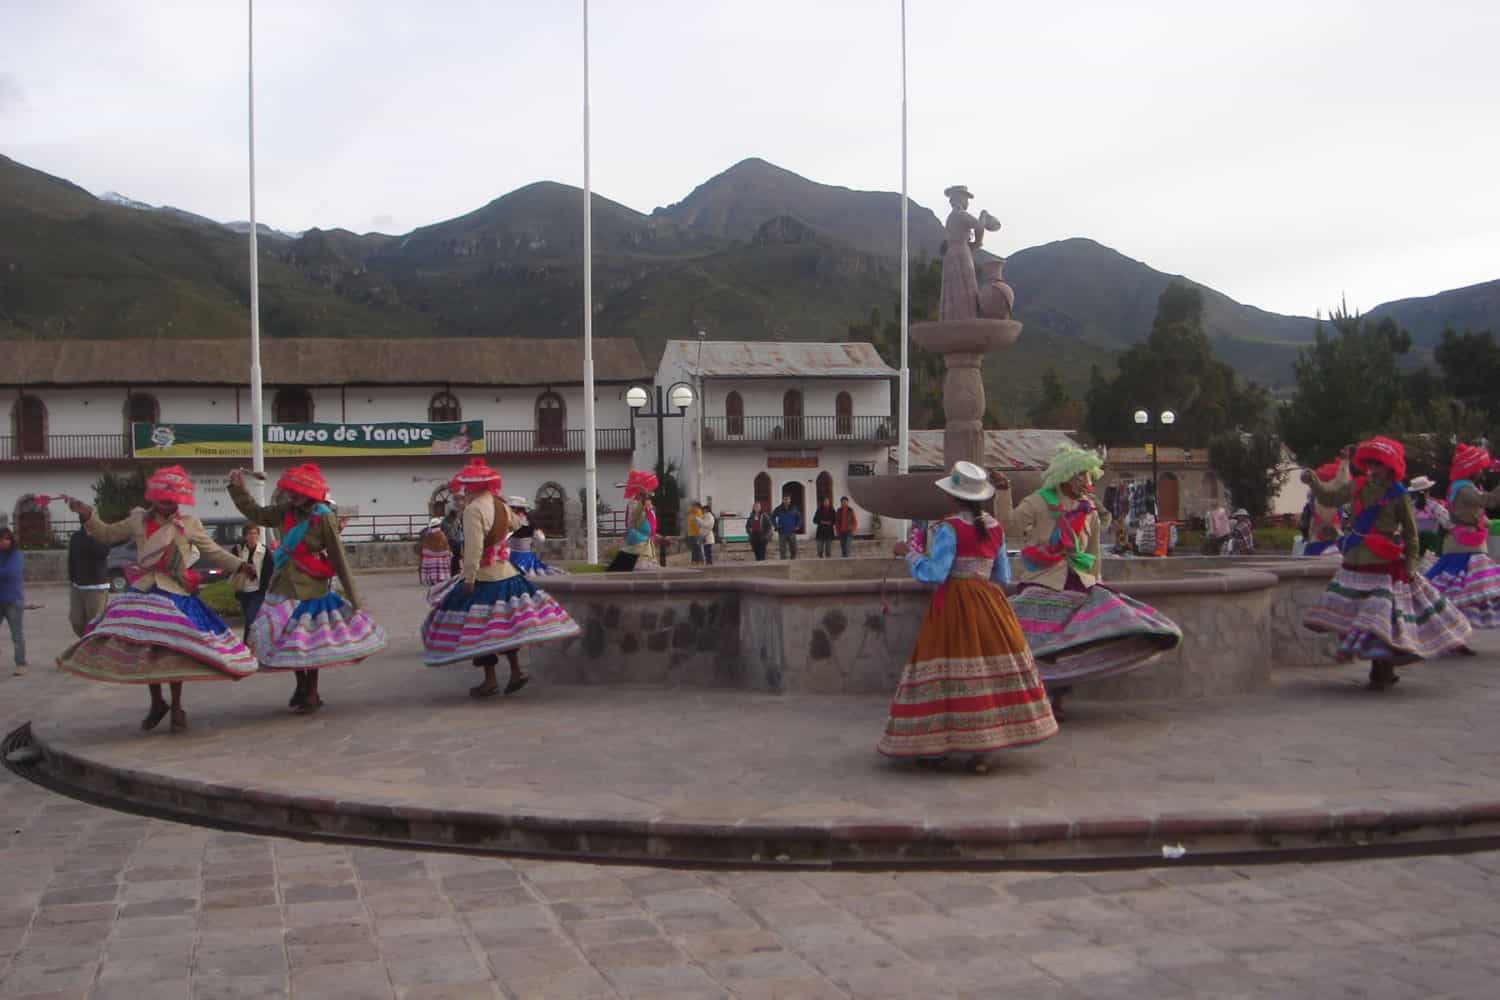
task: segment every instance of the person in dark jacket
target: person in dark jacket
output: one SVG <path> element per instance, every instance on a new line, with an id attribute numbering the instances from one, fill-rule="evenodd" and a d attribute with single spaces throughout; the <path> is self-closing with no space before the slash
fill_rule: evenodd
<path id="1" fill-rule="evenodd" d="M 856 511 L 850 506 L 848 496 L 840 498 L 840 506 L 836 512 L 835 523 L 835 531 L 840 543 L 841 557 L 846 558 L 850 557 L 851 542 L 854 534 L 858 528 L 858 519 Z"/>
<path id="2" fill-rule="evenodd" d="M 109 545 L 92 537 L 80 527 L 70 535 L 68 550 L 68 576 L 71 587 L 69 621 L 76 637 L 82 637 L 88 625 L 102 614 L 107 605 L 110 588 L 107 576 L 107 563 L 111 549 Z"/>
<path id="3" fill-rule="evenodd" d="M 827 558 L 832 556 L 832 545 L 835 535 L 836 514 L 832 506 L 832 498 L 824 496 L 820 499 L 818 509 L 814 512 L 813 523 L 815 528 L 816 554 L 818 558 Z"/>
<path id="4" fill-rule="evenodd" d="M 779 538 L 779 551 L 781 559 L 796 559 L 797 537 L 803 529 L 803 518 L 801 512 L 792 502 L 791 494 L 783 494 L 782 504 L 772 512 L 772 521 Z"/>
<path id="5" fill-rule="evenodd" d="M 754 557 L 755 561 L 765 561 L 770 537 L 772 532 L 772 520 L 759 501 L 755 501 L 746 522 L 746 532 Z"/>

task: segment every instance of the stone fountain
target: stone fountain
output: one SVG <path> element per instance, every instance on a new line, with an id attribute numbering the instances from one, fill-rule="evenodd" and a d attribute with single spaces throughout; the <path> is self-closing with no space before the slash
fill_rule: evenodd
<path id="1" fill-rule="evenodd" d="M 984 418 L 986 403 L 981 367 L 985 354 L 1011 346 L 1021 335 L 1022 324 L 1012 318 L 1014 291 L 1002 279 L 1003 259 L 992 258 L 981 263 L 985 283 L 981 284 L 974 254 L 981 249 L 984 233 L 998 231 L 1001 223 L 985 210 L 976 217 L 967 210 L 972 197 L 966 186 L 958 185 L 945 190 L 952 209 L 946 223 L 947 248 L 943 260 L 939 321 L 912 324 L 909 336 L 919 347 L 943 355 L 945 370 L 943 387 L 944 429 L 944 466 L 950 468 L 956 461 L 969 461 L 984 467 Z M 950 512 L 949 498 L 936 488 L 931 474 L 862 477 L 849 480 L 849 493 L 859 506 L 885 517 L 904 519 L 937 519 Z"/>

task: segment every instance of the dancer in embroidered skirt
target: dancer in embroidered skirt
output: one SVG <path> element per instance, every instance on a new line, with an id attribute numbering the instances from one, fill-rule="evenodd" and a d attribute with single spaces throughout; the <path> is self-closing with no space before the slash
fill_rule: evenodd
<path id="1" fill-rule="evenodd" d="M 254 575 L 254 569 L 218 546 L 196 517 L 180 512 L 180 505 L 194 504 L 194 483 L 180 466 L 160 469 L 148 478 L 145 495 L 150 509 L 133 511 L 122 522 L 104 523 L 88 505 L 74 499 L 68 504 L 90 536 L 106 544 L 135 543 L 136 561 L 127 573 L 131 583 L 57 660 L 61 669 L 92 680 L 149 685 L 151 707 L 141 724 L 143 730 L 153 730 L 170 711 L 161 686 L 170 685 L 171 730 L 182 730 L 188 726 L 181 696 L 184 681 L 237 680 L 257 672 L 256 659 L 234 631 L 195 595 L 199 577 L 189 567 L 192 548 L 210 565 Z"/>
<path id="2" fill-rule="evenodd" d="M 443 522 L 441 518 L 434 517 L 430 520 L 417 545 L 419 557 L 419 582 L 428 587 L 440 585 L 451 576 L 450 567 L 451 556 L 449 540 L 443 529 Z"/>
<path id="3" fill-rule="evenodd" d="M 1339 554 L 1338 542 L 1342 532 L 1342 514 L 1339 506 L 1322 503 L 1315 492 L 1309 495 L 1310 510 L 1308 527 L 1305 533 L 1306 543 L 1301 553 L 1305 556 L 1335 556 Z M 1346 453 L 1341 453 L 1339 458 L 1316 469 L 1317 479 L 1322 483 L 1334 487 L 1348 484 L 1349 476 Z"/>
<path id="4" fill-rule="evenodd" d="M 467 660 L 484 669 L 484 680 L 469 692 L 473 697 L 488 697 L 501 692 L 495 673 L 499 654 L 507 655 L 511 674 L 503 693 L 510 694 L 521 689 L 530 680 L 519 665 L 518 650 L 523 646 L 577 635 L 580 629 L 560 604 L 521 574 L 508 557 L 506 539 L 517 523 L 509 508 L 498 499 L 502 481 L 500 475 L 476 457 L 455 477 L 466 496 L 463 514 L 464 545 L 461 575 L 429 593 L 432 608 L 422 627 L 426 665 L 438 667 Z"/>
<path id="5" fill-rule="evenodd" d="M 1488 451 L 1478 446 L 1459 444 L 1450 467 L 1448 497 L 1451 527 L 1442 547 L 1442 556 L 1425 573 L 1433 586 L 1464 614 L 1474 628 L 1487 629 L 1500 628 L 1500 567 L 1487 554 L 1489 536 L 1487 508 L 1500 503 L 1500 488 L 1482 493 L 1475 481 L 1495 465 Z"/>
<path id="6" fill-rule="evenodd" d="M 984 757 L 992 751 L 1039 742 L 1056 734 L 1057 726 L 1021 629 L 999 585 L 1010 579 L 1002 526 L 981 507 L 996 493 L 982 469 L 972 463 L 960 462 L 937 485 L 953 499 L 954 514 L 930 528 L 927 553 L 920 553 L 901 542 L 894 551 L 908 558 L 914 579 L 940 585 L 922 621 L 914 649 L 902 673 L 877 750 L 884 755 L 933 761 L 951 754 L 969 755 L 969 769 L 982 773 L 989 769 Z"/>
<path id="7" fill-rule="evenodd" d="M 325 705 L 319 694 L 319 670 L 358 663 L 387 646 L 386 633 L 360 607 L 360 598 L 341 543 L 339 517 L 328 503 L 328 487 L 317 465 L 310 463 L 288 469 L 276 483 L 280 499 L 261 507 L 247 492 L 240 470 L 231 473 L 229 487 L 232 500 L 248 521 L 280 530 L 280 544 L 272 555 L 274 566 L 262 609 L 250 627 L 249 642 L 264 672 L 294 671 L 297 684 L 288 705 L 299 714 L 313 714 Z M 342 596 L 332 586 L 336 578 L 343 588 Z"/>
<path id="8" fill-rule="evenodd" d="M 1062 703 L 1073 683 L 1120 674 L 1144 666 L 1182 643 L 1181 629 L 1152 607 L 1101 584 L 1100 548 L 1101 518 L 1089 495 L 1103 467 L 1096 453 L 1068 445 L 1060 448 L 1043 475 L 1043 488 L 1017 505 L 1010 522 L 1022 548 L 1019 591 L 1011 603 L 1035 657 L 1059 722 L 1065 719 Z"/>
<path id="9" fill-rule="evenodd" d="M 637 470 L 630 470 L 626 483 L 616 485 L 624 487 L 624 495 L 627 502 L 626 531 L 623 545 L 607 568 L 608 572 L 629 572 L 634 570 L 639 559 L 653 547 L 654 519 L 648 508 L 647 501 L 657 488 L 659 479 L 653 474 Z"/>
<path id="10" fill-rule="evenodd" d="M 533 524 L 529 504 L 525 497 L 507 497 L 505 503 L 510 509 L 515 527 L 508 539 L 509 557 L 515 568 L 527 577 L 533 577 L 565 574 L 566 570 L 546 564 L 536 552 L 535 546 L 546 539 L 545 533 Z"/>
<path id="11" fill-rule="evenodd" d="M 1403 445 L 1383 436 L 1361 443 L 1354 452 L 1353 467 L 1357 477 L 1343 485 L 1325 485 L 1307 470 L 1301 476 L 1324 505 L 1352 502 L 1353 522 L 1340 544 L 1344 561 L 1319 602 L 1304 617 L 1305 628 L 1339 635 L 1338 656 L 1340 663 L 1362 658 L 1371 660 L 1369 688 L 1384 691 L 1398 682 L 1394 667 L 1455 651 L 1464 646 L 1473 628 L 1465 616 L 1423 577 L 1413 572 L 1418 558 L 1417 531 L 1404 485 L 1405 458 Z"/>

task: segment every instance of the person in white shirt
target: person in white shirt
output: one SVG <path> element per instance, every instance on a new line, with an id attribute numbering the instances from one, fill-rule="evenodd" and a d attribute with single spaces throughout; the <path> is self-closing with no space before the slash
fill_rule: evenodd
<path id="1" fill-rule="evenodd" d="M 700 518 L 700 537 L 704 558 L 704 563 L 710 565 L 714 562 L 713 554 L 716 537 L 716 517 L 712 511 L 711 502 L 704 505 Z"/>
<path id="2" fill-rule="evenodd" d="M 231 549 L 231 553 L 253 568 L 255 573 L 254 578 L 243 572 L 236 572 L 232 578 L 236 598 L 241 607 L 244 618 L 244 634 L 248 636 L 249 629 L 264 602 L 266 577 L 262 571 L 267 549 L 261 539 L 261 527 L 255 524 L 246 524 L 242 540 Z"/>

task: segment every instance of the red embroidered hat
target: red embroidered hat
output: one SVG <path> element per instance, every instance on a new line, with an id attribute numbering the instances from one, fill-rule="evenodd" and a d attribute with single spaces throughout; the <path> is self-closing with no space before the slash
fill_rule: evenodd
<path id="1" fill-rule="evenodd" d="M 656 475 L 648 472 L 633 469 L 628 473 L 627 480 L 624 486 L 625 497 L 629 499 L 636 496 L 653 494 L 658 487 L 658 479 Z"/>
<path id="2" fill-rule="evenodd" d="M 1382 465 L 1391 470 L 1396 480 L 1404 480 L 1406 476 L 1406 463 L 1403 445 L 1387 437 L 1378 436 L 1357 445 L 1353 459 L 1353 466 L 1360 471 L 1366 471 L 1369 464 L 1374 463 Z"/>
<path id="3" fill-rule="evenodd" d="M 473 458 L 454 478 L 451 483 L 466 493 L 489 492 L 498 493 L 502 485 L 502 478 L 499 472 L 489 467 L 482 458 Z"/>
<path id="4" fill-rule="evenodd" d="M 1315 472 L 1319 480 L 1325 482 L 1331 482 L 1336 478 L 1339 472 L 1341 465 L 1340 461 L 1333 461 L 1317 468 Z"/>
<path id="5" fill-rule="evenodd" d="M 1469 479 L 1488 469 L 1493 463 L 1492 457 L 1486 449 L 1468 444 L 1458 444 L 1450 468 L 1450 481 Z"/>
<path id="6" fill-rule="evenodd" d="M 328 486 L 318 466 L 311 462 L 288 469 L 279 479 L 276 488 L 321 502 L 326 501 L 328 494 Z"/>
<path id="7" fill-rule="evenodd" d="M 148 478 L 144 497 L 149 501 L 176 503 L 182 505 L 193 505 L 195 501 L 195 490 L 193 482 L 184 468 L 180 466 L 170 466 L 159 469 Z"/>

